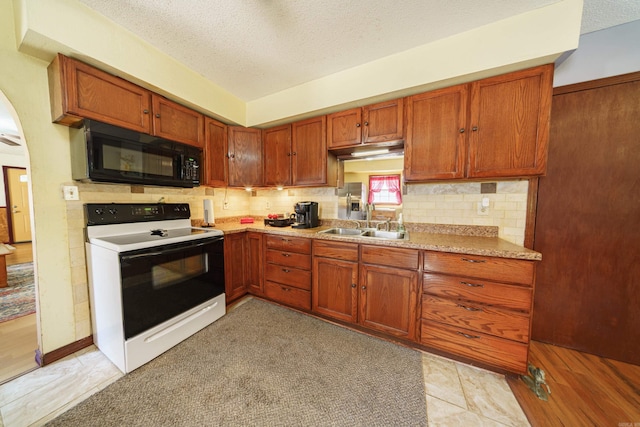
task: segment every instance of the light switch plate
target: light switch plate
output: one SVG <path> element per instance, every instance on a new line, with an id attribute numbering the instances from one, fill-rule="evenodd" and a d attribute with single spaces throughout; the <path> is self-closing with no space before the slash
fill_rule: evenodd
<path id="1" fill-rule="evenodd" d="M 78 187 L 76 186 L 63 186 L 63 190 L 64 200 L 79 200 L 79 194 Z"/>

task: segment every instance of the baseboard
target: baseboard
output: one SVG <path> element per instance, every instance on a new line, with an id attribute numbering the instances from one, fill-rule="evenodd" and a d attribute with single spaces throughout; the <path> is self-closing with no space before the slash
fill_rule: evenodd
<path id="1" fill-rule="evenodd" d="M 41 362 L 41 366 L 45 366 L 63 358 L 76 352 L 93 344 L 93 336 L 91 335 L 89 336 L 42 355 Z"/>

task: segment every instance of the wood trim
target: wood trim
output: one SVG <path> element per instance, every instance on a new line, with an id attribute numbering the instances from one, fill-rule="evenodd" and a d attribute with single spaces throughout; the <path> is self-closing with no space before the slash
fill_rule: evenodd
<path id="1" fill-rule="evenodd" d="M 45 366 L 72 354 L 93 344 L 93 336 L 91 335 L 84 338 L 59 348 L 43 355 L 42 360 L 41 366 Z"/>
<path id="2" fill-rule="evenodd" d="M 523 246 L 529 249 L 533 249 L 534 241 L 536 220 L 537 202 L 539 179 L 537 176 L 529 180 L 527 199 L 526 218 L 524 240 Z"/>
<path id="3" fill-rule="evenodd" d="M 631 73 L 614 76 L 568 85 L 557 87 L 553 89 L 553 96 L 558 95 L 587 90 L 602 87 L 625 83 L 640 80 L 640 71 Z"/>

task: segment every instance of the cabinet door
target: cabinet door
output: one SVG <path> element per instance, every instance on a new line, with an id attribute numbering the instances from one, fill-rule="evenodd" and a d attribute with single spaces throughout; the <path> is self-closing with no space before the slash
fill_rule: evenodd
<path id="1" fill-rule="evenodd" d="M 228 161 L 227 157 L 228 149 L 228 138 L 226 125 L 210 118 L 205 117 L 205 145 L 204 149 L 205 163 L 205 185 L 216 186 L 226 186 L 228 177 Z"/>
<path id="2" fill-rule="evenodd" d="M 253 293 L 261 295 L 263 291 L 263 236 L 261 233 L 249 232 L 247 234 L 246 247 L 246 257 L 245 261 L 246 269 L 246 282 L 248 290 Z"/>
<path id="3" fill-rule="evenodd" d="M 153 108 L 153 124 L 152 129 L 154 135 L 174 141 L 180 142 L 202 148 L 204 144 L 204 116 L 197 112 L 167 99 L 161 96 L 153 94 L 152 98 Z"/>
<path id="4" fill-rule="evenodd" d="M 540 67 L 474 82 L 471 87 L 471 93 L 469 147 L 469 177 L 491 177 L 541 175 L 546 172 L 552 90 L 552 79 L 553 65 Z"/>
<path id="5" fill-rule="evenodd" d="M 291 143 L 291 125 L 286 125 L 264 130 L 262 132 L 264 156 L 264 185 L 285 186 L 291 185 L 292 181 L 291 176 L 291 158 L 292 154 Z"/>
<path id="6" fill-rule="evenodd" d="M 227 302 L 233 301 L 246 293 L 245 262 L 245 249 L 246 233 L 235 233 L 224 236 L 224 247 L 225 257 L 224 261 L 225 267 L 225 290 Z"/>
<path id="7" fill-rule="evenodd" d="M 357 300 L 358 266 L 357 262 L 352 262 L 328 258 L 314 257 L 313 261 L 312 306 L 312 311 L 337 319 L 353 323 L 357 322 Z"/>
<path id="8" fill-rule="evenodd" d="M 229 186 L 246 187 L 250 187 L 263 184 L 263 167 L 262 154 L 261 131 L 258 129 L 254 129 L 237 126 L 228 126 L 228 150 Z"/>
<path id="9" fill-rule="evenodd" d="M 407 126 L 405 144 L 405 181 L 418 181 L 436 179 L 464 178 L 464 167 L 466 159 L 465 134 L 468 89 L 468 85 L 460 85 L 413 96 L 406 98 Z"/>
<path id="10" fill-rule="evenodd" d="M 416 336 L 418 292 L 419 275 L 417 271 L 402 270 L 389 267 L 382 267 L 362 264 L 360 278 L 360 304 L 359 323 L 364 326 L 397 336 L 413 340 Z"/>
<path id="11" fill-rule="evenodd" d="M 292 173 L 293 185 L 322 185 L 327 184 L 327 161 L 328 157 L 326 141 L 326 116 L 319 117 L 293 123 L 292 126 Z"/>
<path id="12" fill-rule="evenodd" d="M 396 100 L 379 103 L 367 106 L 363 108 L 363 137 L 362 139 L 364 143 L 374 143 L 398 140 L 404 139 L 404 116 L 403 99 L 396 99 Z"/>
<path id="13" fill-rule="evenodd" d="M 362 108 L 356 108 L 331 114 L 327 116 L 327 144 L 329 149 L 331 149 L 361 144 L 362 140 Z"/>
<path id="14" fill-rule="evenodd" d="M 150 117 L 151 103 L 151 93 L 136 85 L 80 62 L 59 54 L 48 67 L 49 81 L 51 96 L 52 118 L 54 122 L 70 126 L 81 126 L 83 118 L 93 119 L 106 123 L 145 133 L 151 133 Z"/>

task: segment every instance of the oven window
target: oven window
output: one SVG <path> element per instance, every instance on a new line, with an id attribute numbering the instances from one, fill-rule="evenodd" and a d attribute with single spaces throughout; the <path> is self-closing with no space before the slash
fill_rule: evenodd
<path id="1" fill-rule="evenodd" d="M 125 339 L 133 337 L 223 293 L 224 289 L 224 264 L 223 239 L 207 243 L 186 243 L 150 248 L 121 254 L 122 299 L 124 319 Z"/>

